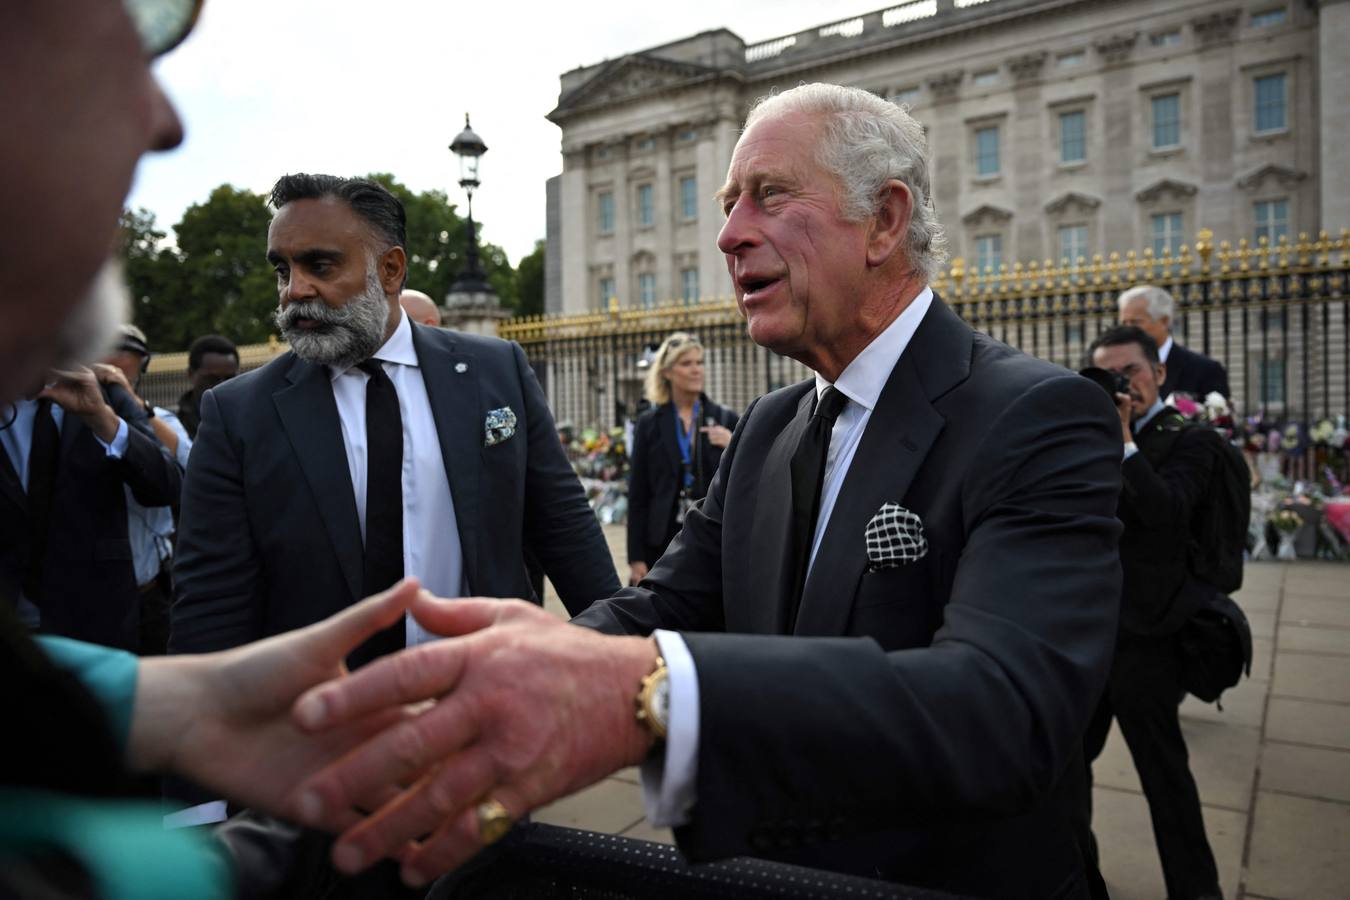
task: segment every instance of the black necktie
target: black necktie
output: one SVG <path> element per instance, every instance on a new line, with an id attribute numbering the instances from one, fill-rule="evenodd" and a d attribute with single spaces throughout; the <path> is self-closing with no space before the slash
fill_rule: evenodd
<path id="1" fill-rule="evenodd" d="M 804 587 L 819 507 L 831 433 L 836 419 L 848 401 L 847 397 L 830 385 L 822 393 L 791 460 L 790 466 L 792 490 L 794 554 L 795 564 L 792 601 L 789 610 L 788 631 L 793 630 Z"/>
<path id="2" fill-rule="evenodd" d="M 369 376 L 366 389 L 366 432 L 367 462 L 363 596 L 367 596 L 387 589 L 403 577 L 403 499 L 402 495 L 403 431 L 397 391 L 378 360 L 371 358 L 359 364 L 358 368 Z M 393 626 L 377 634 L 354 651 L 349 659 L 349 665 L 354 668 L 377 657 L 402 649 L 405 644 L 404 622 L 400 620 Z"/>
<path id="3" fill-rule="evenodd" d="M 30 553 L 23 583 L 23 593 L 30 602 L 39 605 L 42 598 L 42 581 L 54 490 L 59 459 L 59 433 L 52 412 L 52 400 L 44 398 L 39 400 L 33 422 L 28 469 L 27 493 L 29 516 Z"/>

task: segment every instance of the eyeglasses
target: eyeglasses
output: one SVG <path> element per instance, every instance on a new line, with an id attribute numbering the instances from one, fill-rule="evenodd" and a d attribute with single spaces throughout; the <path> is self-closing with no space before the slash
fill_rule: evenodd
<path id="1" fill-rule="evenodd" d="M 123 0 L 124 7 L 138 34 L 147 57 L 152 59 L 168 52 L 181 43 L 193 29 L 201 10 L 204 0 Z"/>

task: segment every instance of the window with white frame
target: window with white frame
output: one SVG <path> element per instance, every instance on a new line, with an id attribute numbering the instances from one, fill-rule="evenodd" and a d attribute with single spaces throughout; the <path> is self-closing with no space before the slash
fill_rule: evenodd
<path id="1" fill-rule="evenodd" d="M 1086 50 L 1082 49 L 1078 49 L 1059 54 L 1056 58 L 1055 63 L 1057 67 L 1071 67 L 1083 65 L 1086 61 Z"/>
<path id="2" fill-rule="evenodd" d="M 699 280 L 697 268 L 689 267 L 681 270 L 682 299 L 687 304 L 695 304 L 699 299 Z"/>
<path id="3" fill-rule="evenodd" d="M 1264 236 L 1272 245 L 1278 242 L 1279 238 L 1289 234 L 1288 198 L 1269 199 L 1253 203 L 1253 215 L 1254 221 L 1253 240 L 1258 242 Z"/>
<path id="4" fill-rule="evenodd" d="M 1151 97 L 1152 143 L 1153 149 L 1164 149 L 1179 146 L 1181 139 L 1181 106 L 1179 93 L 1168 93 Z"/>
<path id="5" fill-rule="evenodd" d="M 1285 361 L 1281 359 L 1268 359 L 1262 360 L 1259 374 L 1263 401 L 1267 404 L 1275 404 L 1283 402 L 1285 390 Z"/>
<path id="6" fill-rule="evenodd" d="M 1181 45 L 1182 36 L 1179 27 L 1167 30 L 1153 33 L 1149 35 L 1149 42 L 1152 47 L 1169 47 Z"/>
<path id="7" fill-rule="evenodd" d="M 1002 261 L 1002 237 L 998 234 L 986 234 L 975 236 L 975 250 L 977 270 L 981 273 L 989 272 L 997 273 Z"/>
<path id="8" fill-rule="evenodd" d="M 654 273 L 640 273 L 638 276 L 638 297 L 640 305 L 645 308 L 649 308 L 656 305 L 656 286 Z"/>
<path id="9" fill-rule="evenodd" d="M 597 194 L 597 214 L 598 232 L 603 235 L 612 233 L 614 229 L 614 200 L 612 191 L 602 191 Z"/>
<path id="10" fill-rule="evenodd" d="M 997 176 L 1000 171 L 999 125 L 990 125 L 978 128 L 974 131 L 975 145 L 975 162 L 976 174 L 981 177 L 988 177 Z"/>
<path id="11" fill-rule="evenodd" d="M 637 219 L 639 227 L 651 227 L 654 223 L 654 194 L 653 185 L 649 183 L 638 185 L 637 191 L 638 213 Z"/>
<path id="12" fill-rule="evenodd" d="M 1058 233 L 1059 255 L 1061 259 L 1067 259 L 1070 265 L 1076 265 L 1080 257 L 1086 258 L 1088 254 L 1088 225 L 1083 223 L 1078 223 L 1059 226 Z"/>
<path id="13" fill-rule="evenodd" d="M 1259 133 L 1285 130 L 1287 124 L 1286 105 L 1286 77 L 1284 73 L 1274 73 L 1253 78 L 1254 115 L 1255 131 Z"/>
<path id="14" fill-rule="evenodd" d="M 698 212 L 697 191 L 697 181 L 695 175 L 680 176 L 679 183 L 679 190 L 682 219 L 686 221 L 696 220 Z"/>
<path id="15" fill-rule="evenodd" d="M 1059 113 L 1060 139 L 1061 154 L 1059 159 L 1062 164 L 1080 163 L 1086 160 L 1086 115 L 1083 109 Z"/>
<path id="16" fill-rule="evenodd" d="M 1255 28 L 1269 27 L 1282 24 L 1286 21 L 1286 11 L 1284 7 L 1274 7 L 1253 12 L 1251 16 L 1251 26 Z"/>
<path id="17" fill-rule="evenodd" d="M 603 309 L 607 308 L 611 298 L 615 297 L 615 283 L 613 277 L 601 277 L 598 282 L 599 288 L 599 307 Z"/>
<path id="18" fill-rule="evenodd" d="M 986 86 L 996 84 L 999 79 L 999 74 L 997 69 L 989 69 L 975 72 L 972 77 L 972 83 L 977 86 Z"/>
<path id="19" fill-rule="evenodd" d="M 1150 219 L 1152 249 L 1155 256 L 1174 255 L 1178 253 L 1183 241 L 1183 212 L 1165 212 L 1152 215 Z"/>

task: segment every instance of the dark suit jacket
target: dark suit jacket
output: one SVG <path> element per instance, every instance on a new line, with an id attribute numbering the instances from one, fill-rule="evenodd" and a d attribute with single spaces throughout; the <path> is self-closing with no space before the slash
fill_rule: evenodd
<path id="1" fill-rule="evenodd" d="M 683 473 L 683 465 L 675 431 L 675 416 L 671 402 L 646 410 L 635 423 L 634 442 L 628 485 L 628 525 L 627 534 L 628 562 L 643 561 L 650 567 L 664 550 L 674 527 L 675 506 Z M 706 434 L 699 432 L 693 449 L 694 498 L 704 497 L 722 456 L 722 449 L 711 444 Z M 698 428 L 710 421 L 734 431 L 738 419 L 735 414 L 702 396 Z"/>
<path id="2" fill-rule="evenodd" d="M 177 597 L 172 616 L 171 652 L 219 650 L 310 624 L 350 605 L 361 597 L 363 551 L 355 500 L 328 369 L 287 353 L 265 366 L 215 387 L 203 399 L 201 424 L 188 466 L 174 567 Z M 619 587 L 612 558 L 582 489 L 563 452 L 542 392 L 519 346 L 504 341 L 413 325 L 413 341 L 436 423 L 455 510 L 467 584 L 473 595 L 530 598 L 522 547 L 530 546 L 572 613 Z M 517 416 L 516 434 L 502 443 L 484 447 L 486 412 L 509 406 Z"/>
<path id="3" fill-rule="evenodd" d="M 1164 399 L 1176 390 L 1190 394 L 1194 399 L 1201 401 L 1211 392 L 1217 392 L 1226 398 L 1231 396 L 1226 370 L 1219 362 L 1183 346 L 1174 339 L 1166 364 L 1166 376 L 1159 395 Z"/>
<path id="4" fill-rule="evenodd" d="M 1124 526 L 1120 542 L 1123 582 L 1121 632 L 1152 635 L 1175 633 L 1205 599 L 1205 589 L 1189 574 L 1188 553 L 1192 521 L 1199 500 L 1211 482 L 1220 449 L 1215 443 L 1221 439 L 1209 428 L 1182 428 L 1182 416 L 1166 407 L 1133 436 L 1139 450 L 1122 464 L 1123 485 L 1117 514 Z"/>
<path id="5" fill-rule="evenodd" d="M 60 438 L 60 456 L 43 564 L 41 631 L 136 652 L 139 642 L 139 598 L 129 538 L 124 485 L 130 487 L 136 500 L 146 507 L 176 504 L 181 486 L 180 469 L 150 429 L 143 405 L 117 385 L 105 386 L 105 396 L 115 412 L 128 423 L 128 443 L 121 459 L 113 459 L 79 416 L 64 414 Z M 27 530 L 28 500 L 6 453 L 0 452 L 0 525 L 3 530 L 3 601 L 13 609 L 32 548 Z"/>
<path id="6" fill-rule="evenodd" d="M 1086 380 L 973 332 L 936 297 L 879 398 L 851 465 L 804 590 L 793 638 L 783 637 L 788 616 L 791 512 L 789 460 L 811 413 L 810 381 L 764 395 L 745 412 L 705 500 L 643 583 L 589 609 L 575 621 L 609 632 L 646 633 L 659 626 L 682 631 L 695 663 L 701 697 L 696 799 L 691 821 L 675 833 L 683 852 L 697 860 L 740 854 L 762 855 L 981 896 L 1052 897 L 1080 890 L 1083 864 L 1071 811 L 1081 799 L 1081 737 L 1110 668 L 1120 589 L 1116 518 L 1121 446 L 1117 416 L 1105 394 Z M 866 523 L 889 500 L 920 515 L 930 549 L 918 563 L 868 572 L 864 541 Z"/>

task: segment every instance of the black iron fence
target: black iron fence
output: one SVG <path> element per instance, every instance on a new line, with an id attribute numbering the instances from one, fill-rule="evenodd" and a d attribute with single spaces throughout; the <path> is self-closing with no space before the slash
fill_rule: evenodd
<path id="1" fill-rule="evenodd" d="M 959 260 L 933 286 L 970 325 L 1029 353 L 1077 369 L 1092 339 L 1116 320 L 1118 294 L 1137 283 L 1152 283 L 1173 293 L 1177 306 L 1173 330 L 1179 341 L 1222 362 L 1228 370 L 1236 416 L 1264 422 L 1316 422 L 1350 416 L 1350 231 L 1337 236 L 1299 237 L 1296 241 L 1215 243 L 1204 230 L 1193 248 L 1183 245 L 1176 254 L 1116 253 L 1075 261 L 1017 263 L 978 273 Z M 716 299 L 693 304 L 668 303 L 649 308 L 622 308 L 615 299 L 608 310 L 579 315 L 526 317 L 502 323 L 500 335 L 522 343 L 546 387 L 557 419 L 581 427 L 610 428 L 631 414 L 640 396 L 645 352 L 674 330 L 696 332 L 707 348 L 707 392 L 717 401 L 741 410 L 756 395 L 807 376 L 803 367 L 752 344 L 733 300 Z"/>

